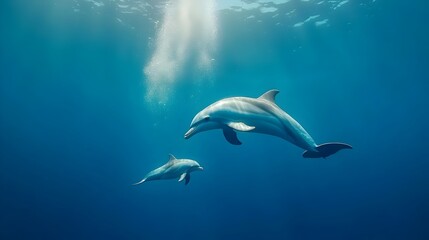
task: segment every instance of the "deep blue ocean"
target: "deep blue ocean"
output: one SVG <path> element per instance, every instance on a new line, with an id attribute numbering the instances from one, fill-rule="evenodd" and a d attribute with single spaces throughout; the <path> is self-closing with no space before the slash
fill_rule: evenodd
<path id="1" fill-rule="evenodd" d="M 429 239 L 429 46 L 428 1 L 380 0 L 321 1 L 313 0 L 269 1 L 265 0 L 207 1 L 56 0 L 36 1 L 13 0 L 0 2 L 0 239 Z M 194 115 L 213 102 L 226 97 L 239 96 L 256 97 L 273 88 L 280 89 L 276 103 L 304 126 L 317 143 L 339 141 L 351 144 L 354 149 L 341 151 L 325 159 L 304 159 L 300 148 L 279 138 L 260 134 L 238 133 L 242 146 L 228 144 L 220 130 L 200 133 L 185 141 L 184 136 Z M 173 180 L 152 181 L 133 187 L 145 174 L 167 162 L 169 152 L 177 157 L 197 160 L 205 169 L 194 173 L 188 186 Z"/>

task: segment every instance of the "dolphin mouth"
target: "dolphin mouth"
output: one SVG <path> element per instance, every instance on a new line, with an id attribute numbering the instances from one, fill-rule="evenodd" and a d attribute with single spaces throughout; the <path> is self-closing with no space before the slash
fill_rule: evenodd
<path id="1" fill-rule="evenodd" d="M 184 137 L 185 139 L 189 139 L 193 134 L 194 136 L 195 131 L 196 131 L 195 127 L 191 127 L 185 134 Z"/>
<path id="2" fill-rule="evenodd" d="M 198 166 L 198 170 L 199 170 L 203 171 L 204 169 L 204 168 L 200 166 L 199 168 Z"/>

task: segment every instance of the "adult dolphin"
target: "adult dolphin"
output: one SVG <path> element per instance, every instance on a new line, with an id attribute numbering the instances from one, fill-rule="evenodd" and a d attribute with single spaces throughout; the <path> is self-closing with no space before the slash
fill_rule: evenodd
<path id="1" fill-rule="evenodd" d="M 197 133 L 214 129 L 222 129 L 225 137 L 228 142 L 235 145 L 240 145 L 241 143 L 237 137 L 236 131 L 243 132 L 252 132 L 266 134 L 276 136 L 286 140 L 304 149 L 303 158 L 325 158 L 333 154 L 342 149 L 352 149 L 350 145 L 344 143 L 334 142 L 317 145 L 313 139 L 299 123 L 279 107 L 275 104 L 275 98 L 279 91 L 275 89 L 266 92 L 258 98 L 240 97 L 234 97 L 222 99 L 210 105 L 198 113 L 193 119 L 191 123 L 190 128 L 184 135 L 185 139 L 188 139 Z"/>
<path id="2" fill-rule="evenodd" d="M 202 171 L 203 169 L 198 162 L 190 159 L 177 159 L 171 154 L 169 154 L 169 161 L 162 166 L 148 173 L 141 181 L 132 185 L 137 185 L 148 181 L 166 179 L 172 179 L 179 178 L 179 182 L 185 180 L 185 185 L 189 184 L 190 178 L 190 173 L 194 171 Z"/>

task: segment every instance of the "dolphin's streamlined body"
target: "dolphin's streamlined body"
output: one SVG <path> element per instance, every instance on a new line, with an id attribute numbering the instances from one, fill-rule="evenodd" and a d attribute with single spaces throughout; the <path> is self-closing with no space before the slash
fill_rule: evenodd
<path id="1" fill-rule="evenodd" d="M 173 179 L 178 178 L 179 183 L 184 180 L 186 185 L 190 182 L 190 173 L 194 171 L 202 171 L 203 169 L 198 162 L 190 159 L 177 159 L 171 154 L 169 154 L 169 161 L 162 166 L 148 173 L 141 181 L 132 185 L 137 185 L 148 181 L 166 179 Z"/>
<path id="2" fill-rule="evenodd" d="M 303 157 L 308 158 L 324 158 L 333 154 L 342 149 L 352 149 L 350 145 L 343 143 L 328 143 L 317 145 L 313 139 L 299 123 L 279 107 L 275 104 L 275 97 L 280 91 L 273 89 L 256 98 L 242 97 L 234 97 L 222 99 L 210 105 L 198 113 L 193 119 L 191 123 L 190 128 L 185 134 L 185 139 L 188 139 L 197 133 L 214 129 L 222 129 L 225 137 L 228 142 L 235 145 L 240 145 L 241 143 L 237 137 L 236 131 L 243 132 L 252 132 L 266 134 L 276 136 L 286 140 L 304 149 Z"/>

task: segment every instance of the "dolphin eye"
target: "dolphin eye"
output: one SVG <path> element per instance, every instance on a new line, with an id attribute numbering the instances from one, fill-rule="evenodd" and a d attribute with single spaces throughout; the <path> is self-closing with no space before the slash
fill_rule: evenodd
<path id="1" fill-rule="evenodd" d="M 211 120 L 210 119 L 210 118 L 211 117 L 207 116 L 202 120 L 207 121 Z"/>

